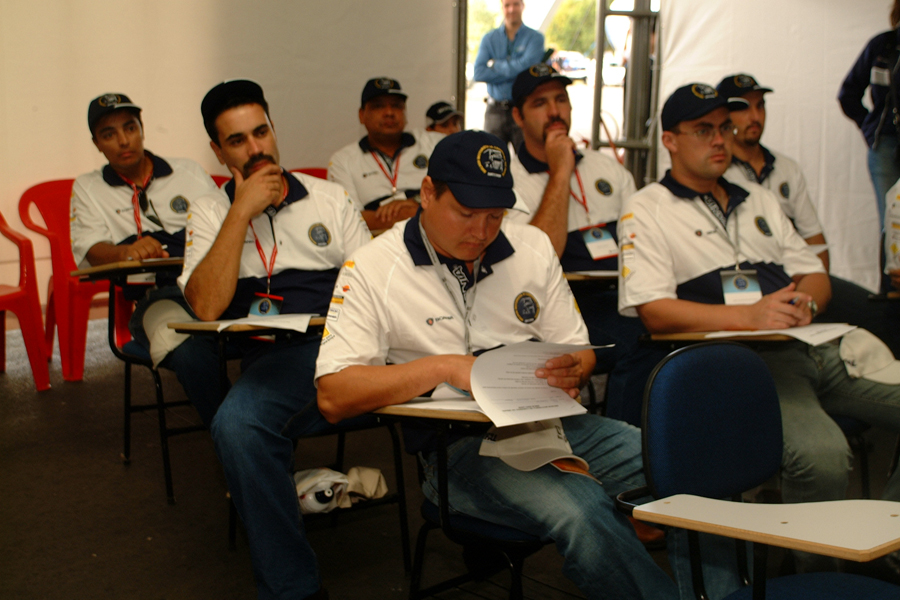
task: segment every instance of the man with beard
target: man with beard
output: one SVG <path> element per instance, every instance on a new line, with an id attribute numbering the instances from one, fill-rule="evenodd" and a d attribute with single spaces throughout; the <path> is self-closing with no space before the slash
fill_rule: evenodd
<path id="1" fill-rule="evenodd" d="M 325 314 L 338 270 L 350 253 L 370 240 L 370 235 L 355 207 L 340 186 L 313 177 L 291 173 L 280 167 L 276 136 L 261 87 L 248 80 L 222 82 L 208 92 L 200 107 L 215 156 L 234 176 L 218 193 L 198 199 L 189 218 L 184 270 L 178 282 L 198 317 L 205 320 L 285 313 Z M 316 558 L 305 537 L 291 472 L 294 438 L 328 427 L 317 408 L 313 376 L 321 332 L 289 332 L 276 335 L 274 341 L 243 339 L 230 349 L 242 358 L 242 374 L 230 390 L 214 416 L 210 430 L 234 503 L 245 525 L 260 599 L 325 597 L 320 588 Z"/>
<path id="2" fill-rule="evenodd" d="M 183 256 L 186 218 L 194 199 L 215 191 L 215 184 L 200 165 L 190 159 L 158 157 L 145 149 L 141 109 L 124 94 L 106 93 L 91 101 L 88 112 L 88 122 L 94 145 L 109 162 L 102 169 L 79 176 L 72 186 L 70 228 L 73 255 L 77 265 L 86 259 L 93 266 L 123 261 Z M 125 293 L 128 298 L 138 301 L 130 323 L 130 329 L 135 340 L 149 351 L 154 363 L 175 371 L 188 397 L 207 424 L 220 397 L 219 390 L 196 378 L 196 370 L 204 370 L 204 360 L 192 346 L 192 341 L 169 330 L 166 322 L 192 319 L 181 291 L 174 282 L 178 274 L 161 274 L 145 284 L 130 286 Z M 207 356 L 207 366 L 215 367 L 214 356 Z"/>
<path id="3" fill-rule="evenodd" d="M 619 223 L 620 244 L 619 309 L 624 314 L 638 315 L 651 333 L 779 329 L 807 325 L 818 311 L 825 309 L 832 293 L 824 266 L 785 215 L 773 194 L 752 182 L 741 188 L 722 177 L 731 162 L 734 129 L 726 99 L 708 85 L 697 83 L 677 89 L 666 102 L 661 113 L 662 141 L 671 156 L 672 166 L 661 181 L 647 186 L 625 201 Z M 858 332 L 852 332 L 852 341 L 811 346 L 799 341 L 754 346 L 774 377 L 781 407 L 784 442 L 780 489 L 785 503 L 844 499 L 848 485 L 851 454 L 844 434 L 827 413 L 844 415 L 900 432 L 900 388 L 859 355 L 853 357 L 850 351 L 878 340 L 862 331 L 866 343 L 856 346 Z M 834 569 L 833 559 L 795 552 L 799 572 Z M 883 499 L 900 500 L 900 476 L 896 472 L 886 484 Z"/>
<path id="4" fill-rule="evenodd" d="M 592 271 L 616 272 L 618 254 L 616 225 L 622 202 L 636 191 L 632 175 L 615 160 L 594 150 L 578 150 L 568 134 L 571 122 L 571 106 L 566 88 L 572 81 L 541 62 L 518 74 L 512 88 L 515 105 L 512 114 L 524 137 L 511 164 L 516 194 L 531 214 L 513 210 L 506 216 L 507 221 L 530 223 L 548 234 L 565 272 Z M 596 345 L 615 344 L 613 350 L 597 350 L 600 369 L 610 373 L 607 398 L 607 415 L 639 425 L 644 383 L 660 357 L 656 351 L 639 348 L 638 337 L 646 331 L 639 319 L 618 315 L 616 282 L 608 280 L 569 281 L 589 331 L 591 343 Z"/>
<path id="5" fill-rule="evenodd" d="M 736 74 L 724 78 L 717 87 L 719 95 L 729 100 L 731 119 L 735 126 L 732 163 L 725 175 L 726 179 L 736 182 L 745 181 L 756 183 L 773 192 L 796 230 L 808 244 L 822 249 L 817 253 L 827 271 L 829 267 L 829 255 L 823 230 L 807 190 L 806 180 L 797 162 L 762 145 L 760 141 L 766 125 L 766 105 L 764 95 L 773 91 L 769 88 L 763 87 L 749 74 Z M 854 283 L 830 275 L 832 297 L 828 311 L 816 321 L 845 322 L 861 326 L 875 334 L 891 347 L 895 354 L 900 353 L 900 341 L 897 310 L 890 303 L 870 302 L 868 291 Z"/>
<path id="6" fill-rule="evenodd" d="M 335 152 L 329 161 L 328 178 L 344 187 L 362 214 L 370 230 L 377 231 L 389 228 L 396 222 L 413 216 L 418 209 L 418 194 L 433 146 L 444 137 L 442 133 L 420 130 L 406 132 L 406 96 L 398 81 L 385 77 L 370 79 L 362 90 L 358 121 L 365 126 L 368 134 L 356 143 L 352 143 Z"/>

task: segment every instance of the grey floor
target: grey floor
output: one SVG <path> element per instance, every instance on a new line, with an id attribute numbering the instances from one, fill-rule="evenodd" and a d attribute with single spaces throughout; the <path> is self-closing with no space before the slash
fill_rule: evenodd
<path id="1" fill-rule="evenodd" d="M 156 418 L 153 413 L 134 415 L 131 464 L 124 466 L 122 458 L 122 367 L 105 344 L 105 320 L 91 321 L 84 381 L 63 382 L 57 352 L 51 364 L 51 391 L 36 393 L 18 330 L 7 333 L 7 371 L 0 380 L 0 598 L 31 599 L 79 598 L 104 599 L 210 599 L 255 598 L 255 590 L 246 541 L 241 530 L 235 551 L 228 548 L 226 486 L 207 432 L 193 433 L 169 440 L 177 504 L 166 504 Z M 322 577 L 332 599 L 406 598 L 409 580 L 402 567 L 400 537 L 395 507 L 383 507 L 343 516 L 335 528 L 326 521 L 308 523 L 308 536 L 319 558 Z M 526 597 L 537 599 L 582 597 L 561 574 L 562 561 L 552 546 L 526 561 Z M 380 467 L 394 486 L 387 434 L 380 430 L 355 433 L 348 438 L 347 464 Z M 431 536 L 426 562 L 426 582 L 462 569 L 460 550 L 437 533 Z M 441 594 L 440 598 L 504 598 L 508 577 L 502 575 Z M 300 468 L 324 465 L 332 460 L 334 443 L 330 438 L 302 441 L 296 454 Z M 880 490 L 893 439 L 883 432 L 870 432 L 875 493 Z M 421 494 L 416 485 L 413 458 L 404 457 L 413 538 L 418 529 Z M 151 379 L 140 368 L 136 372 L 136 400 L 150 400 Z M 196 423 L 199 419 L 190 407 L 169 412 L 170 422 Z M 171 373 L 164 374 L 168 399 L 184 395 Z M 668 568 L 663 550 L 652 553 L 662 568 Z M 858 497 L 858 480 L 850 493 Z"/>

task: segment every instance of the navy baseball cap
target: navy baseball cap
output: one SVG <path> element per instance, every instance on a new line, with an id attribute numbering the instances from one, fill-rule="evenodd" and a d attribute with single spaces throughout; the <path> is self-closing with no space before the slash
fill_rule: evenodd
<path id="1" fill-rule="evenodd" d="M 392 95 L 401 97 L 405 100 L 408 96 L 402 90 L 399 82 L 393 79 L 384 77 L 370 79 L 364 86 L 361 96 L 361 107 L 365 107 L 366 103 L 373 98 L 383 95 Z"/>
<path id="2" fill-rule="evenodd" d="M 571 79 L 561 74 L 550 66 L 544 63 L 536 63 L 516 76 L 512 89 L 512 97 L 514 104 L 518 105 L 539 86 L 551 81 L 560 81 L 565 87 L 572 83 Z"/>
<path id="3" fill-rule="evenodd" d="M 730 110 L 739 110 L 743 108 L 747 108 L 750 104 L 741 96 L 752 91 L 771 92 L 774 90 L 759 85 L 755 78 L 747 74 L 736 74 L 725 77 L 718 85 L 717 88 L 719 95 L 727 99 L 730 104 L 729 106 Z"/>
<path id="4" fill-rule="evenodd" d="M 701 83 L 694 83 L 683 86 L 672 93 L 663 106 L 660 118 L 662 131 L 671 131 L 681 122 L 699 118 L 719 108 L 724 107 L 731 109 L 736 109 L 740 107 L 740 102 L 731 102 L 709 85 Z"/>
<path id="5" fill-rule="evenodd" d="M 129 97 L 123 94 L 111 93 L 106 93 L 96 98 L 89 103 L 88 116 L 88 122 L 90 130 L 93 136 L 95 127 L 101 118 L 116 110 L 123 109 L 130 109 L 139 115 L 142 109 L 138 106 L 132 103 Z"/>
<path id="6" fill-rule="evenodd" d="M 454 116 L 462 116 L 462 113 L 454 109 L 453 106 L 446 102 L 442 101 L 434 104 L 426 111 L 426 118 L 429 119 L 429 125 L 434 125 L 443 123 Z"/>
<path id="7" fill-rule="evenodd" d="M 509 158 L 505 148 L 506 144 L 495 135 L 482 131 L 468 130 L 449 135 L 440 141 L 435 147 L 429 160 L 428 174 L 433 180 L 445 182 L 459 203 L 471 209 L 512 208 L 516 201 L 516 197 L 513 191 L 513 181 L 509 166 Z"/>
<path id="8" fill-rule="evenodd" d="M 208 91 L 201 103 L 201 111 L 205 127 L 212 140 L 218 143 L 215 131 L 215 120 L 229 105 L 234 99 L 238 98 L 249 103 L 258 103 L 268 112 L 268 106 L 261 87 L 258 83 L 250 80 L 229 80 L 218 84 Z"/>

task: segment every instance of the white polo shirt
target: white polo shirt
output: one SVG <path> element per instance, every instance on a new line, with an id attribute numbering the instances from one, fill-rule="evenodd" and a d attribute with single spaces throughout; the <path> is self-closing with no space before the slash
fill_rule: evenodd
<path id="1" fill-rule="evenodd" d="M 246 317 L 257 292 L 266 293 L 267 270 L 257 248 L 255 234 L 268 262 L 276 239 L 278 248 L 271 284 L 271 294 L 285 297 L 281 313 L 302 313 L 325 314 L 335 278 L 341 265 L 351 253 L 371 240 L 371 235 L 358 211 L 340 186 L 308 175 L 283 171 L 289 186 L 287 196 L 272 217 L 265 211 L 251 220 L 253 230 L 248 225 L 244 240 L 237 289 L 230 305 L 221 319 Z M 184 289 L 193 271 L 204 258 L 214 243 L 233 201 L 235 183 L 231 180 L 214 193 L 197 199 L 189 215 L 184 269 L 178 280 L 179 286 Z"/>
<path id="2" fill-rule="evenodd" d="M 798 163 L 792 159 L 781 154 L 762 147 L 765 159 L 765 165 L 758 178 L 752 166 L 734 157 L 731 165 L 724 175 L 726 179 L 735 182 L 749 181 L 760 185 L 773 192 L 780 203 L 784 212 L 793 223 L 799 234 L 805 239 L 823 233 L 823 229 L 817 217 L 816 211 L 809 196 L 805 179 Z"/>
<path id="3" fill-rule="evenodd" d="M 428 258 L 418 229 L 418 216 L 398 224 L 352 255 L 341 271 L 336 283 L 317 363 L 316 378 L 339 371 L 351 365 L 383 365 L 387 362 L 399 364 L 435 354 L 466 354 L 463 317 Z M 474 352 L 531 339 L 550 342 L 588 344 L 588 335 L 549 239 L 535 227 L 509 224 L 486 251 L 475 290 L 469 290 L 470 304 L 469 331 Z M 456 284 L 454 272 L 463 264 L 458 261 L 441 264 L 457 302 L 462 305 L 461 284 Z M 471 282 L 466 275 L 460 274 L 459 280 Z"/>
<path id="4" fill-rule="evenodd" d="M 576 170 L 571 177 L 568 213 L 568 237 L 566 247 L 561 260 L 564 271 L 603 270 L 615 271 L 617 267 L 616 254 L 595 261 L 585 245 L 583 229 L 594 226 L 604 228 L 617 241 L 617 222 L 623 201 L 636 191 L 632 175 L 614 159 L 594 150 L 586 150 L 577 154 Z M 504 220 L 508 222 L 529 223 L 540 206 L 541 201 L 549 180 L 548 165 L 532 157 L 523 144 L 511 162 L 515 192 L 531 213 L 528 214 L 515 210 L 509 211 Z M 583 187 L 584 196 L 580 195 Z"/>
<path id="5" fill-rule="evenodd" d="M 133 190 L 107 165 L 101 169 L 79 176 L 73 183 L 70 210 L 70 230 L 73 253 L 76 265 L 81 263 L 92 246 L 102 242 L 116 245 L 137 234 L 137 228 L 132 201 Z M 214 182 L 202 167 L 192 160 L 177 158 L 163 159 L 147 152 L 153 162 L 153 177 L 145 189 L 148 199 L 148 210 L 139 217 L 143 233 L 164 232 L 178 235 L 180 243 L 175 247 L 172 243 L 167 250 L 172 256 L 181 256 L 184 242 L 181 232 L 185 227 L 187 215 L 194 200 L 215 190 Z M 147 215 L 157 218 L 162 226 L 149 219 Z"/>
<path id="6" fill-rule="evenodd" d="M 418 195 L 422 181 L 427 173 L 428 161 L 435 145 L 445 136 L 441 133 L 421 130 L 403 133 L 399 156 L 386 157 L 368 144 L 368 135 L 356 143 L 352 143 L 335 152 L 330 159 L 328 167 L 328 179 L 342 185 L 353 200 L 359 210 L 375 210 L 383 203 L 398 199 L 412 198 Z M 392 191 L 392 179 L 396 172 L 396 191 Z"/>
<path id="7" fill-rule="evenodd" d="M 762 293 L 768 294 L 789 284 L 793 275 L 825 272 L 820 260 L 795 230 L 771 192 L 753 183 L 745 184 L 746 189 L 719 179 L 729 196 L 729 210 L 725 230 L 698 193 L 678 183 L 667 173 L 661 182 L 646 186 L 625 202 L 619 222 L 620 242 L 619 271 L 619 312 L 626 316 L 637 316 L 635 307 L 660 299 L 681 299 L 712 304 L 724 304 L 721 271 L 735 269 L 734 248 L 720 233 L 726 232 L 733 242 L 739 229 L 739 259 L 742 269 L 756 269 Z"/>

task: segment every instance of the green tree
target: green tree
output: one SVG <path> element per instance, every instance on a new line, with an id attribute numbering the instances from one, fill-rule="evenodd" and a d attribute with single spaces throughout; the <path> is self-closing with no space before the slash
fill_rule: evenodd
<path id="1" fill-rule="evenodd" d="M 475 62 L 481 40 L 488 31 L 497 27 L 501 16 L 499 0 L 469 0 L 468 5 L 467 36 L 467 62 Z"/>
<path id="2" fill-rule="evenodd" d="M 566 0 L 560 6 L 545 33 L 546 45 L 559 50 L 577 51 L 589 57 L 594 56 L 596 21 L 597 21 L 596 0 Z"/>

